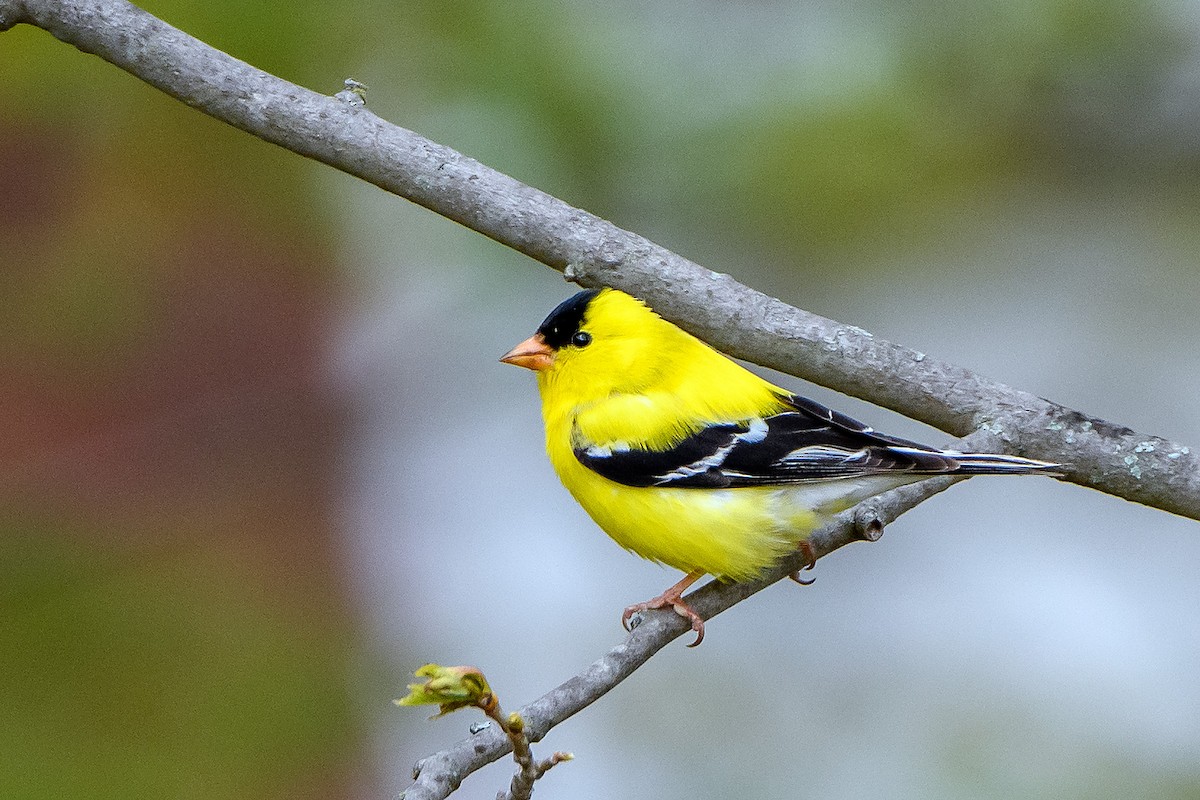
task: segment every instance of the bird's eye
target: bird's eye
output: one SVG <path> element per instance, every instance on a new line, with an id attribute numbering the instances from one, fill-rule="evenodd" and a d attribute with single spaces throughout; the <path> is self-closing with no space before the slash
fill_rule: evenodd
<path id="1" fill-rule="evenodd" d="M 577 347 L 584 347 L 591 343 L 592 337 L 590 334 L 584 331 L 579 331 L 574 334 L 571 339 L 571 344 Z"/>

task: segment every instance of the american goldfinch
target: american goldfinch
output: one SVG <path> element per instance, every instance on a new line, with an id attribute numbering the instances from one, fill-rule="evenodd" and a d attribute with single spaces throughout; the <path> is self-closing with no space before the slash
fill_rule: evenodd
<path id="1" fill-rule="evenodd" d="M 1058 465 L 1013 456 L 945 451 L 879 433 L 854 419 L 769 383 L 662 318 L 640 301 L 619 290 L 584 290 L 557 306 L 532 336 L 503 356 L 500 361 L 535 371 L 542 404 L 548 456 L 563 484 L 600 527 L 621 546 L 641 556 L 685 572 L 686 577 L 657 597 L 624 610 L 623 625 L 637 611 L 670 607 L 690 621 L 698 645 L 704 636 L 704 620 L 682 598 L 682 593 L 705 574 L 731 581 L 750 579 L 788 553 L 801 549 L 813 563 L 806 537 L 832 515 L 878 493 L 934 475 L 1052 473 Z"/>

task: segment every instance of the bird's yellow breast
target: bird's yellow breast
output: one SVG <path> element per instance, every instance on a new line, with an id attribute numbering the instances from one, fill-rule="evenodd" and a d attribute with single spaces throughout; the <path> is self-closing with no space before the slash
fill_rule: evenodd
<path id="1" fill-rule="evenodd" d="M 733 580 L 750 579 L 791 551 L 816 526 L 818 518 L 797 487 L 750 487 L 719 489 L 700 489 L 626 486 L 603 477 L 584 466 L 574 455 L 571 418 L 565 417 L 554 423 L 547 419 L 547 449 L 551 462 L 563 483 L 592 518 L 619 545 L 643 557 L 688 572 L 698 571 Z"/>

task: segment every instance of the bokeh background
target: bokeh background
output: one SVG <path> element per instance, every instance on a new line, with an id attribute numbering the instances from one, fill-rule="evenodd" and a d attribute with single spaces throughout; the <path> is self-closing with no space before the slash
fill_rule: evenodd
<path id="1" fill-rule="evenodd" d="M 676 575 L 618 550 L 567 498 L 544 459 L 533 378 L 495 361 L 573 289 L 554 272 L 375 188 L 212 121 L 97 59 L 24 25 L 0 35 L 0 757 L 0 796 L 11 798 L 381 798 L 404 787 L 413 761 L 466 735 L 468 712 L 435 721 L 390 702 L 425 661 L 480 665 L 510 708 L 539 696 L 620 640 L 619 610 L 674 583 Z M 1200 445 L 1200 5 L 1182 0 L 700 2 L 211 2 L 145 2 L 146 8 L 213 45 L 289 80 L 333 94 L 350 75 L 368 84 L 370 109 L 780 298 L 1138 430 Z M 1200 531 L 1197 524 L 1049 479 L 970 481 L 903 517 L 878 544 L 850 546 L 819 564 L 814 587 L 776 586 L 712 622 L 703 648 L 673 646 L 540 746 L 577 753 L 539 784 L 539 797 L 1200 798 Z M 780 375 L 778 380 L 897 434 L 940 443 L 944 433 Z M 512 771 L 503 761 L 468 779 L 458 796 L 491 799 Z"/>

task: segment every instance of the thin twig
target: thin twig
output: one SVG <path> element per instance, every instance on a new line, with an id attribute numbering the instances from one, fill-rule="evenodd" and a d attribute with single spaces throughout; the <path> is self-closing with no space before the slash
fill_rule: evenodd
<path id="1" fill-rule="evenodd" d="M 518 768 L 512 779 L 509 792 L 498 793 L 498 800 L 530 800 L 535 782 L 551 768 L 561 762 L 573 759 L 573 754 L 555 751 L 550 758 L 535 762 L 525 728 L 524 719 L 518 712 L 505 716 L 497 704 L 492 711 L 485 709 L 486 713 L 495 720 L 506 735 Z"/>
<path id="2" fill-rule="evenodd" d="M 524 719 L 519 713 L 505 714 L 499 704 L 498 699 L 494 693 L 489 695 L 487 703 L 480 705 L 485 714 L 495 721 L 500 730 L 504 733 L 518 769 L 512 778 L 509 792 L 498 792 L 498 800 L 530 800 L 535 781 L 555 764 L 572 757 L 568 754 L 556 752 L 551 758 L 541 762 L 535 762 L 526 732 Z"/>
<path id="3" fill-rule="evenodd" d="M 469 665 L 447 666 L 429 662 L 415 671 L 416 682 L 408 684 L 409 693 L 393 702 L 399 706 L 439 706 L 438 717 L 469 707 L 477 708 L 494 721 L 497 728 L 505 734 L 518 769 L 511 782 L 510 792 L 499 792 L 499 800 L 529 800 L 532 794 L 534 783 L 556 764 L 574 759 L 571 753 L 556 752 L 549 758 L 539 762 L 534 760 L 523 717 L 519 713 L 505 714 L 497 697 L 480 668 Z M 472 725 L 471 732 L 477 733 L 488 728 L 488 723 L 480 726 Z M 415 778 L 420 767 L 413 772 Z"/>

